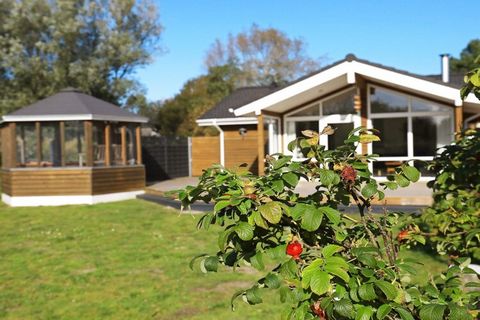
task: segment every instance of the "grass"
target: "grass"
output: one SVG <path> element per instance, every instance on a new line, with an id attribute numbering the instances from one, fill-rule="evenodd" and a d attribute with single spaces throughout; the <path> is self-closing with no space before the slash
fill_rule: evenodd
<path id="1" fill-rule="evenodd" d="M 178 211 L 140 200 L 122 202 L 89 206 L 44 207 L 34 208 L 11 208 L 0 204 L 0 318 L 11 319 L 263 319 L 279 318 L 282 306 L 276 295 L 267 294 L 264 304 L 252 307 L 240 302 L 236 311 L 232 313 L 229 308 L 231 295 L 240 288 L 248 288 L 261 274 L 246 268 L 236 273 L 226 270 L 212 274 L 203 274 L 198 271 L 191 271 L 188 266 L 190 259 L 198 253 L 215 251 L 218 228 L 208 231 L 196 231 L 195 226 L 199 216 L 179 215 Z M 429 266 L 420 271 L 419 280 L 428 278 L 427 271 L 436 271 L 444 265 L 426 253 L 409 253 Z"/>

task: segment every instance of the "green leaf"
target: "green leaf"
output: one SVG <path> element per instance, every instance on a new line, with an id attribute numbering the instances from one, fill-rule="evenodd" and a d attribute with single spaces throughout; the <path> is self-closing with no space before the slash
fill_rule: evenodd
<path id="1" fill-rule="evenodd" d="M 204 265 L 205 269 L 209 272 L 217 272 L 218 268 L 219 259 L 215 256 L 208 256 L 204 261 Z"/>
<path id="2" fill-rule="evenodd" d="M 404 175 L 400 174 L 396 174 L 395 176 L 395 180 L 400 187 L 407 187 L 410 183 L 410 182 Z"/>
<path id="3" fill-rule="evenodd" d="M 449 303 L 449 310 L 450 310 L 448 318 L 450 320 L 473 320 L 473 319 L 472 315 L 470 315 L 467 308 L 463 306 L 459 306 L 453 303 Z"/>
<path id="4" fill-rule="evenodd" d="M 349 266 L 345 259 L 342 257 L 337 256 L 333 256 L 325 259 L 325 264 L 328 266 L 337 267 L 339 268 L 348 270 Z"/>
<path id="5" fill-rule="evenodd" d="M 282 167 L 286 164 L 291 160 L 291 156 L 282 156 L 277 160 L 275 161 L 273 165 L 273 169 L 276 170 Z"/>
<path id="6" fill-rule="evenodd" d="M 321 252 L 322 252 L 323 257 L 327 258 L 332 256 L 334 254 L 343 250 L 343 247 L 338 245 L 332 244 L 326 245 L 328 246 L 323 247 Z"/>
<path id="7" fill-rule="evenodd" d="M 436 304 L 429 304 L 420 308 L 420 310 L 419 315 L 421 320 L 443 320 L 443 316 L 446 308 L 448 306 Z"/>
<path id="8" fill-rule="evenodd" d="M 323 264 L 324 260 L 323 259 L 317 258 L 309 265 L 302 270 L 302 286 L 305 290 L 306 289 L 310 286 L 310 282 L 313 275 L 315 273 L 319 270 L 319 266 Z"/>
<path id="9" fill-rule="evenodd" d="M 362 189 L 361 191 L 362 195 L 366 198 L 370 198 L 371 197 L 376 193 L 377 193 L 377 185 L 373 182 L 366 184 Z"/>
<path id="10" fill-rule="evenodd" d="M 228 200 L 221 200 L 216 203 L 214 207 L 214 211 L 215 213 L 218 212 L 226 207 L 230 205 L 230 201 Z"/>
<path id="11" fill-rule="evenodd" d="M 234 301 L 240 296 L 241 296 L 246 292 L 243 290 L 244 289 L 240 290 L 234 293 L 231 298 L 231 310 L 234 311 L 235 309 Z"/>
<path id="12" fill-rule="evenodd" d="M 261 297 L 260 291 L 258 287 L 254 287 L 245 291 L 245 295 L 248 303 L 252 305 L 258 304 L 263 302 L 262 298 Z"/>
<path id="13" fill-rule="evenodd" d="M 269 222 L 273 224 L 276 224 L 280 222 L 282 215 L 282 209 L 281 204 L 275 201 L 272 201 L 258 207 L 258 210 L 265 219 Z"/>
<path id="14" fill-rule="evenodd" d="M 370 320 L 374 312 L 371 306 L 360 306 L 357 310 L 355 318 L 355 320 Z"/>
<path id="15" fill-rule="evenodd" d="M 378 308 L 376 314 L 378 320 L 382 320 L 383 319 L 389 314 L 392 309 L 392 307 L 391 306 L 387 304 L 384 304 Z"/>
<path id="16" fill-rule="evenodd" d="M 345 298 L 338 301 L 334 302 L 334 310 L 341 316 L 347 318 L 351 318 L 354 313 L 354 308 L 350 300 Z"/>
<path id="17" fill-rule="evenodd" d="M 392 181 L 387 181 L 382 183 L 389 189 L 392 190 L 396 190 L 398 188 L 398 184 Z"/>
<path id="18" fill-rule="evenodd" d="M 254 227 L 249 224 L 245 222 L 239 222 L 236 226 L 232 228 L 242 240 L 247 241 L 251 240 L 253 238 L 254 234 Z"/>
<path id="19" fill-rule="evenodd" d="M 317 230 L 320 226 L 322 221 L 323 215 L 321 211 L 317 209 L 313 206 L 309 206 L 305 212 L 304 212 L 301 223 L 301 227 L 306 230 L 309 231 L 313 231 Z"/>
<path id="20" fill-rule="evenodd" d="M 268 225 L 264 219 L 262 217 L 259 211 L 254 211 L 251 216 L 252 217 L 255 224 L 256 225 L 264 229 L 268 229 Z"/>
<path id="21" fill-rule="evenodd" d="M 264 281 L 265 285 L 269 288 L 273 289 L 277 289 L 280 287 L 281 283 L 280 279 L 276 274 L 270 273 L 265 277 Z"/>
<path id="22" fill-rule="evenodd" d="M 258 270 L 261 271 L 265 269 L 265 266 L 263 260 L 263 253 L 261 252 L 256 252 L 258 253 L 251 257 L 250 258 L 250 262 L 252 266 L 253 267 Z"/>
<path id="23" fill-rule="evenodd" d="M 232 229 L 228 229 L 224 231 L 219 233 L 218 242 L 218 246 L 221 251 L 225 250 L 227 243 L 229 235 L 234 231 Z"/>
<path id="24" fill-rule="evenodd" d="M 419 180 L 420 176 L 420 172 L 415 167 L 407 165 L 405 165 L 401 167 L 404 174 L 409 180 L 413 182 L 417 182 Z"/>
<path id="25" fill-rule="evenodd" d="M 298 175 L 292 172 L 289 172 L 282 175 L 282 178 L 290 187 L 295 188 L 298 183 L 299 179 Z"/>
<path id="26" fill-rule="evenodd" d="M 319 169 L 318 172 L 320 181 L 322 185 L 327 186 L 327 187 L 331 185 L 335 179 L 335 177 L 336 173 L 334 171 L 326 169 Z"/>
<path id="27" fill-rule="evenodd" d="M 292 207 L 290 211 L 290 215 L 294 220 L 298 220 L 303 216 L 305 211 L 309 210 L 313 207 L 314 210 L 315 208 L 315 207 L 311 205 L 303 203 L 298 203 L 293 207 Z"/>
<path id="28" fill-rule="evenodd" d="M 294 259 L 289 259 L 281 265 L 280 269 L 280 273 L 283 277 L 288 279 L 292 279 L 297 277 L 297 273 L 298 267 Z"/>
<path id="29" fill-rule="evenodd" d="M 360 134 L 359 139 L 360 143 L 370 143 L 376 141 L 380 141 L 380 138 L 378 136 L 371 134 Z"/>
<path id="30" fill-rule="evenodd" d="M 393 300 L 396 298 L 398 291 L 397 293 L 397 289 L 395 286 L 388 282 L 383 280 L 377 280 L 375 283 L 376 286 L 384 293 L 388 300 Z"/>
<path id="31" fill-rule="evenodd" d="M 339 211 L 330 207 L 324 206 L 317 209 L 319 210 L 325 214 L 330 221 L 331 222 L 335 225 L 337 225 L 339 224 L 341 220 L 341 216 Z"/>
<path id="32" fill-rule="evenodd" d="M 414 319 L 411 313 L 405 309 L 401 307 L 394 307 L 394 309 L 400 316 L 402 320 L 414 320 Z"/>
<path id="33" fill-rule="evenodd" d="M 331 264 L 329 265 L 325 265 L 324 269 L 329 273 L 338 277 L 347 282 L 349 281 L 350 277 L 346 271 L 337 265 L 333 265 Z"/>
<path id="34" fill-rule="evenodd" d="M 310 287 L 312 291 L 313 292 L 318 295 L 321 295 L 325 293 L 329 290 L 330 286 L 330 282 L 328 273 L 325 272 L 320 270 L 318 270 L 312 274 L 310 282 Z"/>
<path id="35" fill-rule="evenodd" d="M 367 284 L 362 284 L 358 290 L 358 294 L 362 300 L 370 301 L 376 299 L 377 297 L 376 293 L 375 292 L 374 287 L 372 283 L 365 283 Z"/>
<path id="36" fill-rule="evenodd" d="M 273 181 L 272 182 L 272 188 L 275 192 L 279 193 L 283 191 L 284 187 L 284 184 L 282 180 L 275 180 Z"/>
<path id="37" fill-rule="evenodd" d="M 286 253 L 286 244 L 282 244 L 284 245 L 279 245 L 265 250 L 266 253 L 269 258 L 277 260 L 282 260 L 287 256 Z"/>

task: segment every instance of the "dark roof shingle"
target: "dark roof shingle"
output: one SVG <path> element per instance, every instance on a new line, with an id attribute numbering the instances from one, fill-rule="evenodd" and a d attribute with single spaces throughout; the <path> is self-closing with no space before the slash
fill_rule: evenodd
<path id="1" fill-rule="evenodd" d="M 211 109 L 205 112 L 199 119 L 207 119 L 230 118 L 235 118 L 235 115 L 228 109 L 235 109 L 261 98 L 279 89 L 279 87 L 275 86 L 263 86 L 261 87 L 245 87 L 237 89 L 228 96 L 223 99 L 218 103 Z"/>
<path id="2" fill-rule="evenodd" d="M 88 116 L 104 118 L 112 118 L 113 121 L 116 118 L 129 119 L 133 122 L 145 122 L 146 118 L 137 115 L 127 111 L 113 104 L 83 93 L 77 89 L 71 88 L 66 88 L 55 94 L 16 111 L 5 116 L 10 117 L 33 117 L 37 116 L 41 117 L 50 116 Z"/>

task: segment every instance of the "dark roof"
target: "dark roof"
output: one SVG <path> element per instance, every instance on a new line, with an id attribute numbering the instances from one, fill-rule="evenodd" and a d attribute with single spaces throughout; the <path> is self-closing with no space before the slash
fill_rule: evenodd
<path id="1" fill-rule="evenodd" d="M 279 87 L 275 86 L 261 86 L 257 87 L 245 87 L 237 89 L 228 96 L 223 99 L 218 103 L 211 109 L 204 113 L 199 119 L 208 119 L 229 118 L 233 118 L 236 116 L 228 109 L 235 109 L 254 101 L 263 97 L 279 89 Z"/>
<path id="2" fill-rule="evenodd" d="M 49 116 L 54 117 L 69 116 L 73 119 L 76 115 L 81 119 L 85 119 L 85 117 L 90 117 L 93 119 L 110 120 L 117 121 L 146 122 L 147 119 L 127 111 L 115 105 L 110 103 L 86 94 L 74 88 L 67 88 L 51 96 L 27 106 L 5 116 L 5 121 L 10 121 L 8 117 L 17 118 L 27 117 L 32 118 L 38 116 L 40 119 Z"/>
<path id="3" fill-rule="evenodd" d="M 354 54 L 347 54 L 345 58 L 324 67 L 316 71 L 301 77 L 281 87 L 274 86 L 266 87 L 247 87 L 238 89 L 221 101 L 211 109 L 204 113 L 199 119 L 235 118 L 234 113 L 227 110 L 232 109 L 236 109 L 270 94 L 281 89 L 320 73 L 335 66 L 347 61 L 357 61 L 366 64 L 395 72 L 413 77 L 432 82 L 459 89 L 464 85 L 463 79 L 463 75 L 454 73 L 450 74 L 450 81 L 447 83 L 443 83 L 441 75 L 421 75 L 402 70 L 376 63 L 366 60 L 357 58 Z"/>

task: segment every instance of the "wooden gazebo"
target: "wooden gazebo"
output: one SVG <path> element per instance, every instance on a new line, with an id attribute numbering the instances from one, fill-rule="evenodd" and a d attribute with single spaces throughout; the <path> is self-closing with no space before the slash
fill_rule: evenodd
<path id="1" fill-rule="evenodd" d="M 69 204 L 90 204 L 132 198 L 143 192 L 145 184 L 145 174 L 141 153 L 141 123 L 146 123 L 147 119 L 126 111 L 117 106 L 93 97 L 71 88 L 67 88 L 52 96 L 4 116 L 1 123 L 2 168 L 1 172 L 2 190 L 2 200 L 12 206 L 62 205 Z"/>

